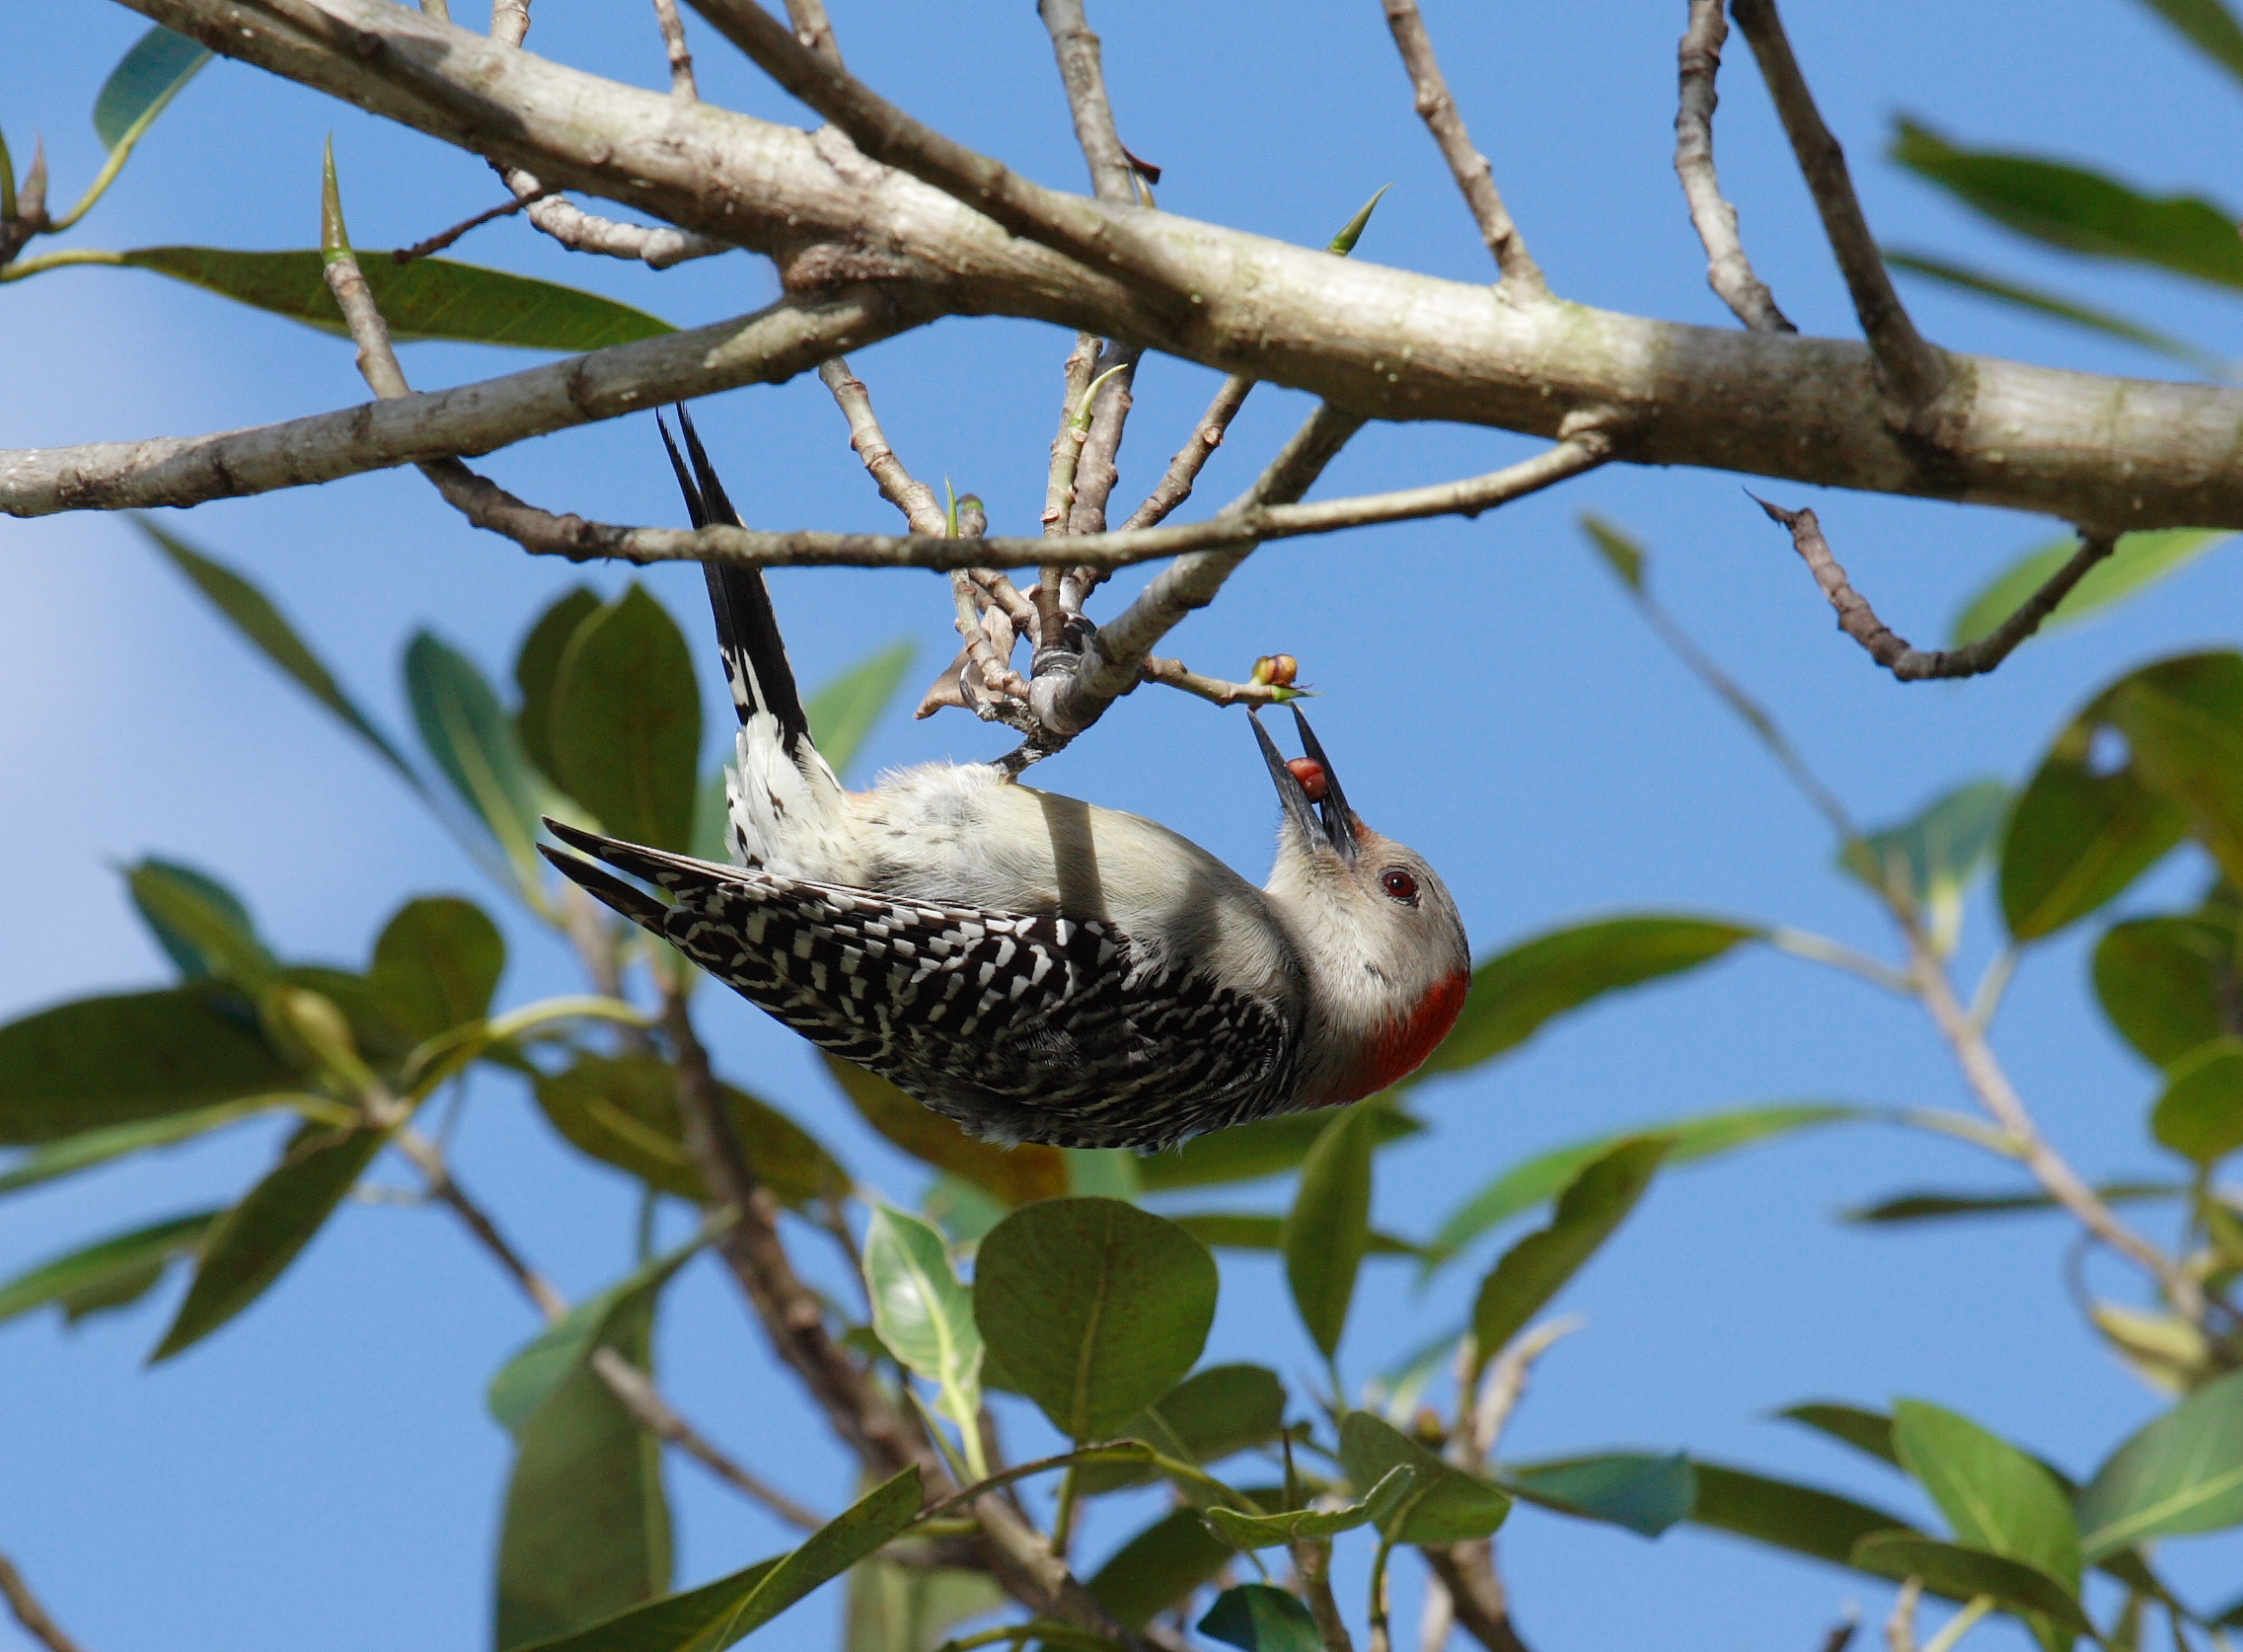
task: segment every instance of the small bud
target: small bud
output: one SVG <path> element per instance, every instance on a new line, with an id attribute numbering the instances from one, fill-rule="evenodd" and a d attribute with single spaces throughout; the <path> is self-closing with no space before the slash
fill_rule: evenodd
<path id="1" fill-rule="evenodd" d="M 1327 791 L 1326 774 L 1322 766 L 1312 759 L 1303 757 L 1289 760 L 1286 766 L 1300 783 L 1307 797 L 1311 803 L 1322 801 Z"/>
<path id="2" fill-rule="evenodd" d="M 1271 672 L 1269 680 L 1274 686 L 1287 687 L 1294 685 L 1299 668 L 1297 659 L 1289 654 L 1280 653 L 1271 657 Z"/>

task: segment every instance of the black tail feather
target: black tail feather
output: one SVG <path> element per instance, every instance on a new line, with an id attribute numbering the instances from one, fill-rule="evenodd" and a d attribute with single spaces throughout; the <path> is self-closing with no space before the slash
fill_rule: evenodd
<path id="1" fill-rule="evenodd" d="M 759 711 L 769 711 L 779 722 L 784 748 L 790 757 L 809 736 L 808 725 L 762 572 L 756 568 L 706 561 L 704 565 L 720 647 L 737 713 L 743 723 Z M 662 436 L 694 525 L 744 526 L 715 474 L 683 404 L 676 409 L 692 465 L 691 476 L 658 413 Z"/>
<path id="2" fill-rule="evenodd" d="M 648 895 L 612 875 L 601 867 L 540 843 L 539 852 L 559 870 L 603 903 L 632 921 L 657 934 L 661 934 L 668 909 Z"/>

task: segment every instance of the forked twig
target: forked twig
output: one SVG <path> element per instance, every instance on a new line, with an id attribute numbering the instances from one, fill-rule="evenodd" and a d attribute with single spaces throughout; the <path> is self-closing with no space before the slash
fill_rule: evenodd
<path id="1" fill-rule="evenodd" d="M 1723 0 L 1689 0 L 1688 25 L 1679 44 L 1679 98 L 1675 167 L 1687 200 L 1690 217 L 1708 257 L 1708 284 L 1746 326 L 1754 331 L 1797 333 L 1796 327 L 1780 312 L 1769 290 L 1755 273 L 1741 245 L 1737 209 L 1721 195 L 1713 149 L 1713 117 L 1718 105 L 1717 79 L 1727 31 Z"/>

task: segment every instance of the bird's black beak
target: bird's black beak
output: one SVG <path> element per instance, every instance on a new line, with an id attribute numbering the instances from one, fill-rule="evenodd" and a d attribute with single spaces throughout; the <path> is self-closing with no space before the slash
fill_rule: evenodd
<path id="1" fill-rule="evenodd" d="M 1259 719 L 1256 708 L 1248 707 L 1249 718 L 1286 813 L 1308 843 L 1322 837 L 1351 867 L 1357 859 L 1356 819 L 1348 808 L 1326 757 L 1305 718 L 1295 712 L 1308 755 L 1324 770 L 1325 784 L 1320 819 L 1301 781 L 1289 767 Z"/>
<path id="2" fill-rule="evenodd" d="M 1325 789 L 1320 805 L 1324 833 L 1333 848 L 1351 867 L 1357 861 L 1359 822 L 1347 803 L 1333 767 L 1304 714 L 1295 707 L 1294 715 L 1308 756 L 1319 765 L 1324 774 Z"/>

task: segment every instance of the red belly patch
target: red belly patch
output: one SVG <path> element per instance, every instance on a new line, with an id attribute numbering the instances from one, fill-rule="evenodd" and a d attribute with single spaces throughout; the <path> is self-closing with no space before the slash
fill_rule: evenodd
<path id="1" fill-rule="evenodd" d="M 1454 1025 L 1464 1004 L 1469 982 L 1468 971 L 1457 971 L 1440 982 L 1410 1014 L 1385 1023 L 1379 1032 L 1366 1059 L 1328 1105 L 1352 1101 L 1384 1089 L 1415 1071 L 1433 1053 Z"/>

